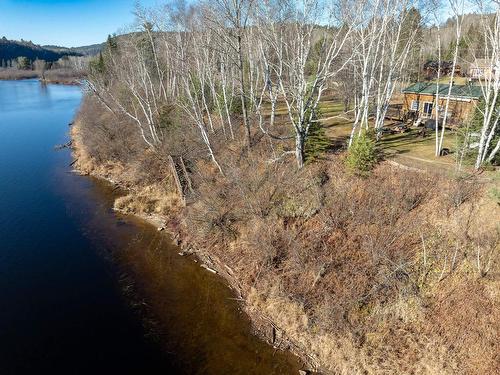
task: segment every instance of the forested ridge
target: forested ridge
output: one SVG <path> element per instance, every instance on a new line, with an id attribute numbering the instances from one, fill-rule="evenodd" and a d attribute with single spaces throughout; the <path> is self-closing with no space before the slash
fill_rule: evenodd
<path id="1" fill-rule="evenodd" d="M 73 53 L 76 54 L 80 54 L 86 56 L 95 56 L 99 54 L 99 53 L 105 45 L 104 43 L 97 43 L 99 44 L 94 44 L 86 46 L 74 47 L 64 47 L 52 45 L 45 45 L 41 47 L 60 53 L 68 54 L 69 55 Z"/>
<path id="2" fill-rule="evenodd" d="M 30 41 L 21 41 L 9 40 L 4 37 L 0 40 L 0 61 L 4 61 L 4 66 L 6 61 L 15 60 L 19 57 L 24 57 L 32 61 L 37 60 L 44 60 L 48 62 L 54 62 L 64 56 L 81 56 L 81 54 L 75 51 L 68 51 L 60 52 L 44 47 L 37 45 Z"/>
<path id="3" fill-rule="evenodd" d="M 85 83 L 86 96 L 72 130 L 75 166 L 80 172 L 108 179 L 128 191 L 114 202 L 117 210 L 160 220 L 182 245 L 184 254 L 195 253 L 207 266 L 224 276 L 244 303 L 245 309 L 263 336 L 275 346 L 296 352 L 313 369 L 332 374 L 495 374 L 499 367 L 499 237 L 498 172 L 489 172 L 499 160 L 500 12 L 498 2 L 475 2 L 474 17 L 464 15 L 470 11 L 462 0 L 451 0 L 446 4 L 400 0 L 217 1 L 167 4 L 155 9 L 136 7 L 137 27 L 124 37 L 109 36 L 103 51 L 90 62 Z M 452 87 L 459 76 L 457 66 L 486 60 L 496 73 L 474 83 L 484 94 L 472 117 L 457 132 L 456 163 L 451 170 L 429 172 L 387 161 L 382 145 L 389 107 L 405 85 L 418 79 L 423 61 L 436 60 L 439 67 L 430 83 Z M 328 138 L 324 112 L 332 105 L 340 108 L 333 117 L 349 127 L 343 139 Z M 442 156 L 447 115 L 435 130 L 435 158 Z M 449 61 L 450 71 L 441 75 L 442 62 Z M 449 99 L 435 111 L 448 113 Z M 467 140 L 473 132 L 477 145 L 472 149 Z M 442 12 L 452 10 L 451 20 L 444 22 Z M 465 19 L 473 19 L 473 33 Z"/>
<path id="4" fill-rule="evenodd" d="M 7 40 L 4 36 L 0 41 L 0 79 L 4 80 L 38 78 L 46 82 L 70 84 L 77 84 L 79 79 L 85 76 L 89 60 L 98 55 L 104 44 L 100 44 L 71 48 L 52 46 L 43 46 L 37 45 L 30 41 L 22 41 Z"/>

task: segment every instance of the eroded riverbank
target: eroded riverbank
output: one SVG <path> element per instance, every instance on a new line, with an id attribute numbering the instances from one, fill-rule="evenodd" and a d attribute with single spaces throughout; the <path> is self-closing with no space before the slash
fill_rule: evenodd
<path id="1" fill-rule="evenodd" d="M 225 290 L 222 294 L 222 300 L 230 300 L 235 304 L 228 306 L 231 310 L 243 308 L 243 312 L 238 312 L 245 321 L 241 327 L 248 333 L 253 333 L 252 340 L 272 355 L 273 367 L 268 367 L 262 360 L 269 354 L 256 352 L 248 357 L 251 362 L 256 360 L 260 365 L 246 372 L 241 368 L 232 370 L 240 373 L 288 373 L 295 374 L 317 365 L 314 357 L 308 357 L 305 348 L 290 340 L 284 328 L 274 322 L 262 307 L 256 305 L 261 302 L 253 296 L 250 301 L 247 293 L 248 285 L 243 286 L 240 281 L 241 275 L 236 274 L 232 269 L 217 258 L 208 250 L 193 247 L 194 244 L 189 241 L 189 236 L 182 224 L 182 204 L 175 195 L 164 194 L 163 189 L 153 185 L 143 188 L 130 184 L 126 177 L 130 172 L 125 166 L 109 163 L 100 164 L 86 153 L 84 143 L 79 132 L 81 123 L 77 117 L 71 129 L 71 134 L 75 171 L 83 175 L 90 176 L 110 184 L 113 191 L 121 190 L 123 194 L 110 202 L 119 214 L 137 220 L 147 222 L 162 239 L 165 233 L 177 243 L 176 249 L 169 252 L 169 256 L 182 262 L 195 257 L 194 262 L 190 260 L 191 265 L 195 264 L 196 272 L 199 278 L 200 265 L 209 271 L 202 272 L 217 281 L 217 285 L 223 285 Z M 223 320 L 218 324 L 224 327 L 227 312 L 220 310 L 213 318 Z M 229 353 L 225 349 L 216 351 L 230 358 L 235 354 L 232 349 Z M 240 343 L 243 336 L 239 334 L 231 339 L 238 338 L 235 343 Z M 143 211 L 144 204 L 152 209 L 147 213 Z M 156 212 L 165 207 L 169 209 L 168 213 Z M 144 272 L 144 275 L 151 276 L 155 272 Z M 160 279 L 166 276 L 155 273 Z M 161 261 L 155 265 L 162 268 Z M 194 288 L 188 280 L 189 289 Z M 214 271 L 219 275 L 214 275 L 210 271 Z M 211 339 L 220 340 L 216 336 Z M 156 256 L 162 256 L 159 251 Z M 165 315 L 160 312 L 157 316 Z M 226 344 L 231 345 L 230 339 Z M 304 360 L 299 360 L 298 355 Z M 272 307 L 270 301 L 268 307 Z"/>

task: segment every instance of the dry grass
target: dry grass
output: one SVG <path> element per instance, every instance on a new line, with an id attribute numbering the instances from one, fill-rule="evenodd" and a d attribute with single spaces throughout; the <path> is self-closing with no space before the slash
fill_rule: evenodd
<path id="1" fill-rule="evenodd" d="M 156 215 L 168 216 L 173 214 L 175 210 L 182 206 L 180 201 L 178 195 L 168 191 L 164 187 L 156 185 L 149 185 L 142 188 L 138 191 L 131 192 L 116 199 L 114 205 L 115 209 L 125 213 L 133 213 L 141 216 Z"/>
<path id="2" fill-rule="evenodd" d="M 7 68 L 0 68 L 0 80 L 14 80 L 27 79 L 38 78 L 39 76 L 37 72 L 29 70 L 22 70 L 10 68 L 6 69 Z"/>
<path id="3" fill-rule="evenodd" d="M 72 69 L 66 68 L 59 68 L 57 69 L 51 69 L 44 72 L 44 77 L 45 81 L 50 83 L 71 84 L 76 84 L 79 80 L 83 78 L 83 74 Z"/>
<path id="4" fill-rule="evenodd" d="M 449 284 L 458 298 L 467 301 L 471 284 L 490 285 L 498 278 L 498 229 L 491 219 L 483 229 L 475 221 L 485 211 L 498 214 L 498 207 L 479 207 L 476 200 L 485 194 L 473 181 L 456 180 L 380 166 L 369 179 L 361 179 L 348 175 L 339 161 L 311 167 L 299 173 L 289 172 L 278 166 L 271 167 L 272 173 L 261 164 L 251 166 L 251 177 L 246 174 L 246 166 L 241 166 L 237 188 L 233 180 L 203 185 L 200 195 L 212 203 L 195 202 L 187 211 L 188 218 L 195 213 L 197 220 L 189 223 L 190 240 L 216 256 L 232 268 L 247 287 L 250 312 L 263 312 L 324 369 L 338 373 L 389 374 L 455 374 L 480 374 L 479 368 L 491 371 L 496 365 L 496 354 L 500 348 L 489 339 L 468 338 L 467 347 L 477 349 L 476 360 L 484 362 L 482 367 L 470 360 L 461 343 L 464 338 L 443 335 L 439 328 L 444 320 L 435 311 Z M 470 324 L 476 324 L 478 332 L 492 329 L 485 321 L 500 322 L 491 308 L 484 311 L 488 318 L 483 321 L 456 317 L 456 329 L 463 331 Z M 488 276 L 474 266 L 477 245 L 481 247 L 481 262 L 489 267 Z M 194 227 L 204 211 L 220 214 L 203 218 L 211 223 L 201 231 Z M 479 355 L 483 344 L 493 348 Z M 247 206 L 248 200 L 255 203 L 255 207 Z M 479 303 L 473 311 L 483 309 Z"/>
<path id="5" fill-rule="evenodd" d="M 78 83 L 78 80 L 82 78 L 82 74 L 77 72 L 72 69 L 64 68 L 60 68 L 56 69 L 50 69 L 45 71 L 44 74 L 45 81 L 50 83 L 73 84 Z M 42 76 L 41 72 L 32 70 L 25 70 L 10 68 L 0 68 L 0 80 L 13 80 L 28 79 L 41 78 Z"/>

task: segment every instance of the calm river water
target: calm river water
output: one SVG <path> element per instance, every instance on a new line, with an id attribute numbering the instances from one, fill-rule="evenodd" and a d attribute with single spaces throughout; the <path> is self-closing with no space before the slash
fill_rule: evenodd
<path id="1" fill-rule="evenodd" d="M 140 220 L 116 214 L 111 210 L 114 194 L 111 187 L 100 181 L 70 173 L 71 156 L 68 150 L 54 151 L 54 145 L 68 142 L 68 125 L 77 111 L 82 95 L 79 87 L 51 85 L 45 86 L 34 80 L 20 81 L 0 81 L 0 374 L 259 374 L 298 374 L 299 362 L 291 355 L 275 351 L 252 335 L 250 325 L 229 290 L 219 278 L 203 270 L 191 260 L 179 256 L 166 236 Z"/>

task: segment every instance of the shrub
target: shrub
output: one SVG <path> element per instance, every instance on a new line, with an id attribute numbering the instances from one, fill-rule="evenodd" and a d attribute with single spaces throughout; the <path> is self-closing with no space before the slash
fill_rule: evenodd
<path id="1" fill-rule="evenodd" d="M 346 162 L 349 169 L 356 174 L 362 176 L 367 176 L 374 167 L 377 161 L 377 154 L 375 141 L 371 135 L 364 131 L 361 135 L 355 137 L 349 150 Z"/>
<path id="2" fill-rule="evenodd" d="M 454 209 L 458 208 L 465 202 L 472 197 L 477 190 L 477 184 L 472 180 L 466 176 L 459 176 L 455 178 L 450 180 L 450 185 L 447 190 L 446 194 L 448 206 L 448 211 L 453 208 Z"/>

